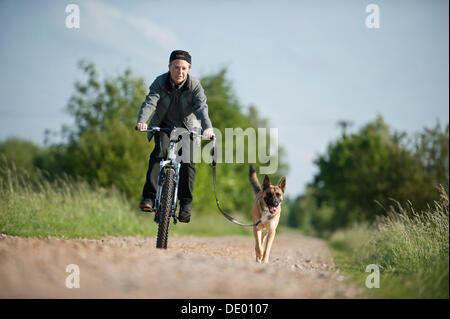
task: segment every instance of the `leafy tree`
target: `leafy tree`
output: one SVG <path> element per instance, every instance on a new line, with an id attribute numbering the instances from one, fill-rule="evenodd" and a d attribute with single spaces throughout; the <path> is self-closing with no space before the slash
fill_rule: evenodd
<path id="1" fill-rule="evenodd" d="M 404 147 L 403 141 L 406 135 L 397 132 L 391 133 L 389 128 L 380 115 L 375 121 L 364 126 L 358 133 L 343 137 L 328 146 L 327 152 L 318 158 L 315 162 L 319 169 L 319 173 L 314 178 L 313 185 L 317 193 L 316 197 L 320 206 L 326 203 L 336 209 L 330 226 L 334 228 L 345 226 L 351 223 L 366 220 L 372 221 L 376 215 L 385 213 L 376 203 L 383 205 L 390 205 L 392 198 L 402 203 L 411 200 L 418 209 L 424 208 L 435 198 L 430 194 L 435 193 L 420 158 L 410 150 Z M 426 157 L 422 152 L 426 151 L 424 147 L 419 153 Z"/>
<path id="2" fill-rule="evenodd" d="M 425 127 L 423 131 L 415 135 L 413 149 L 415 154 L 421 162 L 429 179 L 429 181 L 432 185 L 437 186 L 441 184 L 449 188 L 449 124 L 447 124 L 445 128 L 442 128 L 438 120 L 434 128 L 427 128 Z M 435 189 L 431 191 L 435 194 Z"/>
<path id="3" fill-rule="evenodd" d="M 61 132 L 68 140 L 67 144 L 52 145 L 46 157 L 39 158 L 37 162 L 40 166 L 56 174 L 65 173 L 81 177 L 92 183 L 97 183 L 102 186 L 110 186 L 114 185 L 122 191 L 129 197 L 137 200 L 141 194 L 142 188 L 145 178 L 146 166 L 150 148 L 143 134 L 137 134 L 134 128 L 139 107 L 146 94 L 146 90 L 143 79 L 134 76 L 129 68 L 116 77 L 107 77 L 101 80 L 94 64 L 80 61 L 78 65 L 87 78 L 84 83 L 77 81 L 75 85 L 75 91 L 68 103 L 67 110 L 74 118 L 76 126 L 72 128 L 64 127 Z"/>
<path id="4" fill-rule="evenodd" d="M 290 207 L 288 211 L 288 219 L 287 224 L 288 226 L 302 230 L 305 234 L 314 235 L 326 236 L 332 228 L 331 225 L 334 212 L 333 208 L 325 204 L 319 207 L 315 196 L 316 191 L 314 187 L 308 185 L 304 194 L 298 196 L 288 204 Z"/>
<path id="5" fill-rule="evenodd" d="M 34 169 L 34 159 L 41 151 L 40 147 L 36 145 L 30 141 L 15 137 L 10 137 L 0 144 L 0 158 L 2 161 L 2 169 L 14 169 L 23 173 L 28 174 L 32 178 L 36 177 L 36 173 Z"/>

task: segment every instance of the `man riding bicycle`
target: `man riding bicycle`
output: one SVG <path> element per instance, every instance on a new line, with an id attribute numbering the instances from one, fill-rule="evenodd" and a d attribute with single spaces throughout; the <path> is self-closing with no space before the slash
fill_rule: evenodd
<path id="1" fill-rule="evenodd" d="M 157 77 L 149 88 L 149 92 L 141 106 L 136 127 L 137 130 L 146 130 L 149 117 L 154 112 L 149 124 L 152 127 L 170 128 L 181 127 L 194 131 L 202 130 L 205 137 L 210 138 L 214 136 L 211 122 L 208 113 L 208 107 L 203 89 L 199 80 L 189 75 L 191 67 L 191 56 L 187 51 L 176 50 L 171 53 L 169 60 L 169 71 Z M 180 207 L 178 221 L 188 223 L 191 219 L 191 205 L 193 198 L 194 181 L 196 172 L 194 160 L 195 140 L 189 138 L 181 140 L 181 152 L 189 151 L 188 161 L 185 155 L 181 163 L 178 196 Z M 150 156 L 146 179 L 139 208 L 144 211 L 154 211 L 155 199 L 156 195 L 160 161 L 166 159 L 169 142 L 169 134 L 161 132 L 155 135 L 155 147 Z M 149 132 L 147 136 L 148 140 L 152 139 L 153 133 Z"/>

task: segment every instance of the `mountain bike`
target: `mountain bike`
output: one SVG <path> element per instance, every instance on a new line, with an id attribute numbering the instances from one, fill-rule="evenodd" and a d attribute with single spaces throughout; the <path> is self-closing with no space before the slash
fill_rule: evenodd
<path id="1" fill-rule="evenodd" d="M 161 132 L 165 132 L 170 134 L 170 141 L 168 151 L 168 156 L 160 162 L 160 169 L 158 178 L 156 198 L 155 199 L 155 207 L 156 211 L 154 220 L 158 225 L 158 231 L 157 235 L 156 248 L 167 248 L 170 219 L 173 216 L 173 224 L 177 223 L 176 213 L 177 205 L 177 195 L 179 180 L 180 163 L 176 161 L 176 153 L 178 142 L 182 139 L 185 134 L 189 134 L 191 138 L 199 137 L 203 139 L 208 139 L 208 138 L 196 132 L 182 128 L 172 128 L 148 127 L 147 130 L 142 130 L 139 132 L 150 132 L 158 135 Z"/>

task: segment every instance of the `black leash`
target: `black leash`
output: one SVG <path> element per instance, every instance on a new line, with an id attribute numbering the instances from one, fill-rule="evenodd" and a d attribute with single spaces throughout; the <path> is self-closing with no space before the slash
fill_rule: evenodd
<path id="1" fill-rule="evenodd" d="M 216 153 L 216 140 L 214 137 L 213 142 L 213 146 L 211 150 L 211 156 L 212 160 L 210 164 L 212 168 L 213 180 L 214 190 L 216 201 L 217 206 L 222 215 L 230 221 L 238 225 L 243 226 L 255 227 L 261 223 L 261 220 L 260 220 L 254 224 L 245 224 L 241 223 L 231 216 L 227 214 L 221 209 L 217 195 L 216 188 L 216 163 L 217 165 L 216 158 L 217 154 Z"/>

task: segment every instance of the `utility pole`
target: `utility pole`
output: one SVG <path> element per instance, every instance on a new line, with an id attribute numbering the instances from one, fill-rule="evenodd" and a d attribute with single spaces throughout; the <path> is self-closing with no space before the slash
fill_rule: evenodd
<path id="1" fill-rule="evenodd" d="M 353 125 L 353 122 L 349 120 L 341 120 L 337 122 L 337 125 L 341 127 L 342 129 L 342 135 L 345 139 L 346 135 L 347 128 Z"/>

